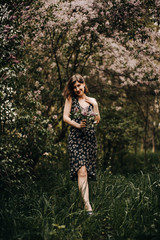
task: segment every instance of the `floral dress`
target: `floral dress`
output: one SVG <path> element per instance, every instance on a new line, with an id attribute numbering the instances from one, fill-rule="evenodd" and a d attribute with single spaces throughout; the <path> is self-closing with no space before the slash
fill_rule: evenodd
<path id="1" fill-rule="evenodd" d="M 77 172 L 82 166 L 86 166 L 86 167 L 88 174 L 88 178 L 92 180 L 96 180 L 96 164 L 97 146 L 94 126 L 90 126 L 85 128 L 80 129 L 73 127 L 70 128 L 70 133 L 68 137 L 68 151 L 70 162 L 70 174 L 71 180 L 76 180 L 77 178 Z M 82 108 L 79 103 L 78 98 L 72 98 L 71 116 L 72 114 L 72 117 L 75 110 L 76 109 L 80 110 L 84 108 Z M 84 117 L 81 115 L 73 115 L 75 116 L 70 118 L 72 118 L 78 123 L 82 122 L 81 121 Z M 94 107 L 90 104 L 88 108 L 88 111 L 92 111 Z"/>

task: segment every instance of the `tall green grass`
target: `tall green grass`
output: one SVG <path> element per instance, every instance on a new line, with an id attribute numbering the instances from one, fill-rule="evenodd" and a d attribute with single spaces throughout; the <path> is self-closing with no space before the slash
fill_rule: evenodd
<path id="1" fill-rule="evenodd" d="M 57 173 L 49 170 L 44 172 L 31 184 L 24 184 L 20 190 L 12 189 L 8 192 L 1 194 L 0 204 L 2 206 L 0 214 L 1 222 L 1 231 L 0 240 L 45 240 L 110 240 L 154 240 L 159 239 L 160 233 L 160 174 L 158 171 L 153 174 L 145 174 L 141 173 L 134 175 L 130 175 L 126 177 L 122 175 L 112 175 L 108 170 L 104 173 L 98 172 L 97 181 L 89 183 L 90 189 L 90 199 L 95 213 L 89 218 L 83 208 L 82 200 L 79 194 L 76 182 L 71 182 L 68 173 Z"/>

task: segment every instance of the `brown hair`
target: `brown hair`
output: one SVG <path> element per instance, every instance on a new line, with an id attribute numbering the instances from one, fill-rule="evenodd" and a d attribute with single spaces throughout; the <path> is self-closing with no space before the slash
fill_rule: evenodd
<path id="1" fill-rule="evenodd" d="M 73 89 L 74 84 L 77 80 L 79 83 L 85 83 L 85 88 L 84 92 L 87 93 L 88 91 L 88 89 L 85 82 L 84 78 L 79 74 L 74 74 L 69 80 L 66 85 L 63 92 L 63 96 L 66 98 L 70 97 L 74 97 L 76 96 Z"/>

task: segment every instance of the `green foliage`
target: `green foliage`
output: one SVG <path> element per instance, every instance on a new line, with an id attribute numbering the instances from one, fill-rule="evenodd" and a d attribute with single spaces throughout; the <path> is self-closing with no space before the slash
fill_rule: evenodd
<path id="1" fill-rule="evenodd" d="M 117 168 L 119 168 L 119 162 L 127 152 L 133 151 L 137 152 L 142 133 L 142 122 L 137 113 L 133 111 L 132 107 L 123 103 L 118 99 L 114 106 L 108 107 L 103 107 L 103 111 L 101 111 L 101 115 L 102 121 L 98 127 L 98 139 L 101 138 L 99 147 L 100 155 L 103 160 L 103 164 L 104 170 L 109 164 L 113 168 L 113 172 Z M 103 155 L 100 154 L 103 153 Z M 102 141 L 103 138 L 103 143 Z"/>
<path id="2" fill-rule="evenodd" d="M 1 164 L 0 162 L 1 180 L 1 189 L 6 188 L 11 187 L 10 188 L 14 187 L 18 186 L 17 187 L 21 188 L 21 185 L 18 184 L 22 183 L 28 176 L 30 179 L 30 172 L 33 161 L 30 156 L 25 153 L 24 150 L 26 146 L 25 139 L 21 138 L 18 136 L 16 136 L 16 132 L 14 136 L 6 135 L 7 136 L 2 136 L 1 141 L 0 154 Z"/>
<path id="3" fill-rule="evenodd" d="M 19 27 L 24 19 L 22 17 L 24 12 L 28 13 L 30 6 L 25 7 L 26 2 L 20 1 L 14 3 L 11 1 L 0 6 L 0 15 L 2 20 L 0 28 L 1 32 L 0 51 L 2 56 L 0 62 L 0 75 L 1 79 L 0 86 L 0 132 L 1 136 L 0 143 L 0 166 L 1 174 L 0 176 L 2 189 L 7 189 L 8 186 L 17 188 L 21 188 L 21 185 L 26 178 L 31 179 L 34 175 L 34 171 L 37 164 L 41 161 L 50 157 L 50 162 L 54 162 L 58 161 L 60 157 L 63 158 L 63 154 L 61 155 L 60 147 L 61 145 L 56 139 L 58 134 L 55 132 L 55 126 L 59 124 L 57 117 L 48 105 L 47 103 L 48 90 L 44 89 L 43 82 L 34 81 L 29 83 L 26 78 L 26 68 L 22 53 L 24 50 L 23 34 Z M 60 131 L 60 125 L 57 129 L 57 132 Z"/>
<path id="4" fill-rule="evenodd" d="M 57 173 L 50 168 L 33 184 L 25 184 L 19 193 L 13 190 L 9 193 L 1 194 L 0 202 L 3 207 L 1 210 L 1 239 L 22 239 L 44 239 L 48 240 L 52 239 L 81 240 L 108 239 L 116 240 L 121 239 L 125 240 L 150 239 L 158 239 L 160 228 L 159 222 L 160 218 L 159 197 L 160 190 L 159 171 L 156 171 L 155 174 L 139 174 L 130 176 L 126 178 L 122 175 L 112 175 L 108 169 L 105 173 L 99 172 L 97 182 L 90 183 L 90 197 L 94 212 L 93 216 L 88 217 L 85 212 L 78 191 L 77 183 L 73 184 L 69 179 L 68 172 L 64 173 Z"/>
<path id="5" fill-rule="evenodd" d="M 1 164 L 0 162 L 1 172 L 1 178 L 2 182 L 7 183 L 11 185 L 15 183 L 23 182 L 23 178 L 32 177 L 34 169 L 38 163 L 44 161 L 47 167 L 47 162 L 52 163 L 56 163 L 59 159 L 63 159 L 62 149 L 62 145 L 59 143 L 55 143 L 56 135 L 53 125 L 56 123 L 56 119 L 53 119 L 52 116 L 46 118 L 39 109 L 38 111 L 33 104 L 27 105 L 26 110 L 15 116 L 14 122 L 8 123 L 6 124 L 5 128 L 2 132 L 0 152 L 0 156 Z"/>
<path id="6" fill-rule="evenodd" d="M 139 171 L 148 172 L 152 171 L 153 172 L 160 168 L 160 156 L 159 152 L 154 153 L 150 152 L 149 151 L 146 155 L 146 157 L 144 152 L 138 154 L 132 153 L 126 153 L 122 158 L 118 158 L 114 167 L 113 167 L 115 172 L 127 174 L 128 173 L 138 173 Z"/>

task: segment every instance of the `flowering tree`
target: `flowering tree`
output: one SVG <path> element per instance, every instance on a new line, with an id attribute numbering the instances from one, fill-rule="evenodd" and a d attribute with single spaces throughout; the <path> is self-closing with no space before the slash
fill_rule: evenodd
<path id="1" fill-rule="evenodd" d="M 0 8 L 1 26 L 0 25 L 1 32 L 0 53 L 1 51 L 0 70 L 0 118 L 0 129 L 1 137 L 0 141 L 1 145 L 0 152 L 1 183 L 5 185 L 7 183 L 18 183 L 30 175 L 31 171 L 38 161 L 40 157 L 45 158 L 46 154 L 43 154 L 54 148 L 53 143 L 55 136 L 52 124 L 55 123 L 57 116 L 53 114 L 52 118 L 46 117 L 47 108 L 41 103 L 41 97 L 40 95 L 43 90 L 43 86 L 36 82 L 33 90 L 27 91 L 28 85 L 25 75 L 26 71 L 25 65 L 23 59 L 23 48 L 24 50 L 23 34 L 20 28 L 23 12 L 28 11 L 30 7 L 26 5 L 28 2 L 21 1 L 14 3 L 12 1 L 2 4 Z"/>
<path id="2" fill-rule="evenodd" d="M 58 112 L 59 120 L 61 120 L 62 115 L 63 99 L 61 95 L 64 85 L 71 75 L 76 72 L 82 73 L 86 78 L 89 88 L 99 99 L 103 104 L 107 104 L 106 96 L 102 99 L 102 94 L 101 87 L 111 90 L 108 94 L 115 95 L 117 90 L 120 93 L 118 98 L 124 98 L 135 106 L 139 114 L 147 125 L 145 127 L 144 142 L 147 142 L 148 122 L 154 119 L 151 115 L 151 110 L 158 95 L 159 87 L 159 37 L 159 11 L 160 6 L 158 1 L 148 1 L 144 4 L 140 1 L 78 1 L 60 1 L 56 0 L 47 2 L 37 9 L 31 8 L 25 14 L 23 27 L 25 34 L 27 69 L 27 76 L 33 84 L 36 80 L 42 82 L 48 97 L 44 94 L 42 99 L 43 103 L 47 104 L 49 113 L 53 109 Z M 146 107 L 146 99 L 143 93 L 147 94 L 149 100 L 149 112 Z M 120 101 L 110 101 L 109 106 L 113 105 L 119 107 Z M 135 91 L 140 93 L 141 98 L 136 94 L 134 102 L 132 101 Z M 62 132 L 59 139 L 60 140 L 66 130 L 62 124 Z"/>
<path id="3" fill-rule="evenodd" d="M 35 68 L 41 74 L 45 74 L 46 81 L 50 81 L 51 85 L 54 81 L 54 86 L 58 83 L 61 92 L 67 79 L 76 71 L 83 72 L 88 74 L 89 68 L 95 75 L 95 68 L 100 76 L 105 82 L 112 74 L 121 82 L 121 86 L 130 85 L 149 84 L 158 79 L 159 68 L 157 64 L 158 52 L 159 47 L 157 42 L 158 34 L 153 27 L 155 21 L 156 25 L 158 21 L 156 17 L 158 13 L 159 6 L 157 1 L 149 5 L 152 9 L 147 25 L 152 24 L 151 28 L 146 27 L 145 19 L 149 17 L 148 12 L 149 2 L 147 7 L 142 4 L 138 1 L 112 1 L 99 1 L 98 3 L 95 1 L 71 1 L 51 1 L 41 8 L 35 13 L 34 9 L 30 9 L 26 14 L 27 24 L 25 23 L 28 33 L 26 41 L 28 46 L 27 51 L 32 51 L 31 56 L 26 56 L 31 58 L 30 72 L 34 72 Z M 150 81 L 144 81 L 151 75 Z M 150 18 L 154 16 L 154 21 Z M 31 26 L 28 28 L 28 23 Z"/>

